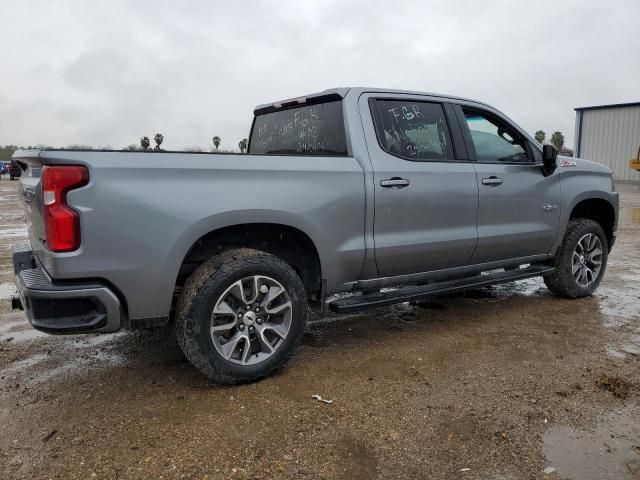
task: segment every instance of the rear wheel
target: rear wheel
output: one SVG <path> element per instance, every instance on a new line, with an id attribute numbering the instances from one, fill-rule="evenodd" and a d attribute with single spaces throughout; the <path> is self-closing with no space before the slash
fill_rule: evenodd
<path id="1" fill-rule="evenodd" d="M 289 265 L 279 258 L 264 252 L 248 249 L 238 249 L 222 253 L 200 266 L 185 283 L 176 314 L 177 337 L 183 351 L 192 364 L 208 377 L 218 383 L 233 384 L 259 380 L 282 366 L 288 359 L 301 339 L 307 315 L 306 297 L 301 279 Z"/>
<path id="2" fill-rule="evenodd" d="M 570 298 L 578 298 L 591 295 L 598 287 L 605 271 L 608 257 L 608 245 L 607 238 L 600 224 L 590 219 L 572 219 L 569 223 L 563 242 L 558 251 L 554 272 L 544 277 L 545 284 L 555 294 Z"/>

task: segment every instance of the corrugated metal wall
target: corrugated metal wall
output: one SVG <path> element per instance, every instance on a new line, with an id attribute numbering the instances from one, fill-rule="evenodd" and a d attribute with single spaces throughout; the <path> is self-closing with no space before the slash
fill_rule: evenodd
<path id="1" fill-rule="evenodd" d="M 640 106 L 620 106 L 622 107 L 580 110 L 576 112 L 576 118 L 575 155 L 585 159 L 596 161 L 606 165 L 613 171 L 613 175 L 616 180 L 627 180 L 640 181 L 640 173 L 629 168 L 629 160 L 637 155 L 640 144 Z"/>

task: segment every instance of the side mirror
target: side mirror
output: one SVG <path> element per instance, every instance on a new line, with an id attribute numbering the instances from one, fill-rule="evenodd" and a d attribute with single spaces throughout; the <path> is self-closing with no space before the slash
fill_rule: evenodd
<path id="1" fill-rule="evenodd" d="M 558 153 L 556 149 L 551 145 L 544 145 L 542 153 L 544 167 L 548 169 L 552 169 L 557 167 L 557 157 Z"/>

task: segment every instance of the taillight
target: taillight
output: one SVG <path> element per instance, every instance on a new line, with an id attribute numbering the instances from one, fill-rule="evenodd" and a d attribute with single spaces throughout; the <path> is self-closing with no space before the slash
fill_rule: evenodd
<path id="1" fill-rule="evenodd" d="M 78 213 L 67 205 L 67 191 L 86 185 L 89 180 L 89 173 L 86 167 L 80 166 L 43 166 L 42 180 L 44 203 L 44 215 L 47 245 L 52 252 L 67 252 L 75 250 L 80 247 L 80 225 Z"/>

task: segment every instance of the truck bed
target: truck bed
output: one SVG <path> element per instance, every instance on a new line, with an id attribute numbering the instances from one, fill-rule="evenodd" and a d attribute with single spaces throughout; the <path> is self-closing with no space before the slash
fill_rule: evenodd
<path id="1" fill-rule="evenodd" d="M 353 157 L 325 157 L 163 152 L 28 150 L 17 152 L 14 157 L 22 167 L 21 189 L 31 245 L 37 260 L 51 278 L 58 282 L 67 282 L 76 279 L 96 279 L 111 285 L 116 292 L 127 292 L 126 305 L 127 315 L 133 319 L 168 317 L 174 289 L 182 261 L 199 239 L 213 230 L 246 223 L 284 224 L 296 228 L 317 241 L 318 254 L 336 281 L 327 290 L 357 277 L 362 267 L 364 247 L 364 172 Z M 87 185 L 68 193 L 68 204 L 80 214 L 82 242 L 79 250 L 69 253 L 51 253 L 46 247 L 43 231 L 41 173 L 43 165 L 86 165 L 91 179 Z"/>

